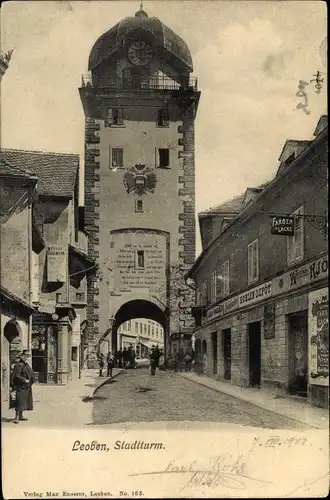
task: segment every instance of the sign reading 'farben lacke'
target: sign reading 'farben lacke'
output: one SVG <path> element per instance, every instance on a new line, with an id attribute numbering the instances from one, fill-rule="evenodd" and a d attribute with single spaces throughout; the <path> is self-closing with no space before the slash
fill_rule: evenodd
<path id="1" fill-rule="evenodd" d="M 294 217 L 272 216 L 271 219 L 271 234 L 287 236 L 293 236 L 294 234 Z"/>

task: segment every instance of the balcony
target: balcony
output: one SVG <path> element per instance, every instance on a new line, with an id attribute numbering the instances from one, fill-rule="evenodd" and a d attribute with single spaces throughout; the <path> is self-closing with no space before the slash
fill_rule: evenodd
<path id="1" fill-rule="evenodd" d="M 93 77 L 89 74 L 82 75 L 82 88 L 100 88 L 118 90 L 185 90 L 198 91 L 198 82 L 196 77 L 189 77 L 184 85 L 177 82 L 166 76 L 157 76 L 153 77 L 148 80 L 143 80 L 138 77 L 117 78 L 109 79 Z"/>

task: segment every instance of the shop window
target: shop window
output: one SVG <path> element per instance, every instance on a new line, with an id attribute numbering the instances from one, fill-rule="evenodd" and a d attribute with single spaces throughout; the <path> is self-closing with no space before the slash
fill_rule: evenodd
<path id="1" fill-rule="evenodd" d="M 109 150 L 110 162 L 110 168 L 114 169 L 123 167 L 123 148 L 111 148 L 110 146 Z"/>
<path id="2" fill-rule="evenodd" d="M 74 347 L 76 346 L 72 347 L 71 354 L 71 361 L 75 361 L 74 362 L 78 361 L 78 347 Z"/>
<path id="3" fill-rule="evenodd" d="M 259 242 L 257 238 L 255 241 L 248 245 L 248 282 L 249 284 L 259 280 Z"/>
<path id="4" fill-rule="evenodd" d="M 146 266 L 145 265 L 144 251 L 140 251 L 142 250 L 136 252 L 136 267 L 140 269 L 142 269 Z"/>
<path id="5" fill-rule="evenodd" d="M 137 200 L 135 200 L 135 212 L 143 212 L 143 200 L 139 199 Z"/>
<path id="6" fill-rule="evenodd" d="M 167 148 L 159 148 L 158 151 L 158 168 L 168 168 L 170 164 L 170 160 L 169 149 Z"/>
<path id="7" fill-rule="evenodd" d="M 229 260 L 224 263 L 218 267 L 217 276 L 217 281 L 216 285 L 217 289 L 216 295 L 217 293 L 217 299 L 220 299 L 225 297 L 229 295 L 229 279 L 230 281 L 229 272 Z"/>
<path id="8" fill-rule="evenodd" d="M 123 124 L 123 108 L 108 108 L 106 124 L 106 126 L 122 126 Z"/>
<path id="9" fill-rule="evenodd" d="M 290 264 L 301 261 L 304 256 L 304 234 L 303 217 L 295 217 L 295 216 L 299 215 L 303 215 L 304 211 L 302 206 L 291 214 L 291 217 L 294 217 L 294 234 L 293 236 L 287 236 L 287 263 Z"/>
<path id="10" fill-rule="evenodd" d="M 157 126 L 160 127 L 168 127 L 169 125 L 169 110 L 167 109 L 159 109 L 158 111 Z"/>

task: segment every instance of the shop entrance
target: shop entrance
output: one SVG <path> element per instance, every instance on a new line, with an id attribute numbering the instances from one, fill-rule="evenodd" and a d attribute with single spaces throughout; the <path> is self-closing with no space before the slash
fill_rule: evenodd
<path id="1" fill-rule="evenodd" d="M 224 365 L 224 379 L 227 380 L 231 380 L 231 330 L 230 328 L 222 331 L 223 337 L 223 345 Z"/>
<path id="2" fill-rule="evenodd" d="M 307 397 L 307 347 L 308 343 L 307 334 L 307 321 L 308 315 L 306 310 L 298 313 L 288 315 L 289 350 L 289 393 L 303 397 Z"/>
<path id="3" fill-rule="evenodd" d="M 261 377 L 261 322 L 256 322 L 248 324 L 248 339 L 249 361 L 249 387 L 260 387 Z"/>
<path id="4" fill-rule="evenodd" d="M 213 363 L 213 374 L 217 374 L 217 366 L 218 362 L 217 349 L 217 342 L 218 332 L 212 332 L 211 336 L 212 340 L 212 345 Z"/>

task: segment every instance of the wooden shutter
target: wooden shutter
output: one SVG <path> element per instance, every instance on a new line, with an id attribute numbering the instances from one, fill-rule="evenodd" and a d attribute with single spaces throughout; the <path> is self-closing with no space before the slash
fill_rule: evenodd
<path id="1" fill-rule="evenodd" d="M 253 273 L 253 247 L 251 243 L 249 246 L 248 244 L 248 282 L 251 282 L 253 278 L 252 279 Z"/>
<path id="2" fill-rule="evenodd" d="M 112 108 L 108 108 L 107 113 L 106 126 L 109 126 L 113 124 L 113 110 Z"/>

